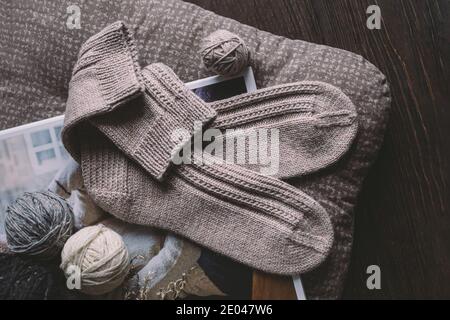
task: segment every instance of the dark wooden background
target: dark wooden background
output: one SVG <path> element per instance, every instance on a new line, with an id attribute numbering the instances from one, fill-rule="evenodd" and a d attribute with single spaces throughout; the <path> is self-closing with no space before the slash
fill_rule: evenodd
<path id="1" fill-rule="evenodd" d="M 379 158 L 366 180 L 356 212 L 354 245 L 351 265 L 343 298 L 362 299 L 450 298 L 450 222 L 448 176 L 449 171 L 450 115 L 450 0 L 203 0 L 188 0 L 194 3 L 219 14 L 279 35 L 337 47 L 360 54 L 379 67 L 386 75 L 390 83 L 393 97 L 391 118 Z M 256 273 L 254 277 L 253 296 L 257 298 L 291 298 L 294 293 L 289 280 Z M 366 267 L 373 264 L 380 265 L 382 290 L 368 290 L 366 286 Z M 382 17 L 382 30 L 369 30 L 366 26 L 368 5 L 380 5 Z"/>

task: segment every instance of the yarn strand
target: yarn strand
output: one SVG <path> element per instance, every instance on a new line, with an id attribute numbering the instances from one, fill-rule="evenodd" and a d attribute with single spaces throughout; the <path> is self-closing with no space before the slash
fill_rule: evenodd
<path id="1" fill-rule="evenodd" d="M 205 65 L 206 69 L 214 72 L 220 75 L 229 76 L 235 75 L 241 72 L 244 68 L 250 64 L 250 51 L 242 39 L 236 35 L 226 30 L 217 30 L 208 36 L 202 41 L 201 46 L 200 53 L 202 57 L 203 64 Z"/>
<path id="2" fill-rule="evenodd" d="M 66 276 L 70 276 L 70 267 L 74 266 L 80 269 L 81 275 L 81 291 L 91 295 L 99 295 L 107 293 L 118 287 L 125 279 L 130 269 L 130 263 L 129 254 L 121 236 L 112 230 L 100 224 L 82 229 L 72 236 L 65 245 L 61 255 L 61 269 L 65 272 Z"/>
<path id="3" fill-rule="evenodd" d="M 7 238 L 8 247 L 11 252 L 36 256 L 47 259 L 55 258 L 61 251 L 66 241 L 73 233 L 74 225 L 74 217 L 70 206 L 65 199 L 51 192 L 35 192 L 33 193 L 26 193 L 20 197 L 12 204 L 8 207 L 5 222 L 5 230 Z"/>

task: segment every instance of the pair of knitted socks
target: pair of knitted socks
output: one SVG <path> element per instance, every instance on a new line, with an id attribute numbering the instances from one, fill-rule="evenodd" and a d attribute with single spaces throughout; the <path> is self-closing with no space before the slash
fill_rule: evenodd
<path id="1" fill-rule="evenodd" d="M 166 65 L 152 64 L 140 70 L 132 37 L 124 24 L 119 22 L 106 28 L 88 40 L 82 47 L 70 85 L 63 138 L 66 148 L 81 165 L 85 184 L 94 201 L 108 212 L 126 221 L 169 230 L 243 263 L 264 271 L 282 274 L 302 273 L 313 268 L 325 259 L 332 245 L 333 231 L 329 216 L 321 205 L 303 192 L 276 178 L 260 174 L 261 164 L 238 164 L 216 161 L 195 161 L 197 156 L 194 152 L 192 163 L 177 165 L 172 164 L 175 155 L 187 145 L 202 129 L 215 128 L 223 133 L 223 144 L 233 137 L 225 129 L 277 129 L 279 134 L 279 171 L 274 174 L 278 179 L 299 176 L 319 170 L 337 161 L 348 149 L 356 133 L 357 125 L 355 107 L 345 95 L 335 87 L 319 82 L 300 82 L 260 90 L 211 104 L 205 103 L 188 90 Z M 181 129 L 189 133 L 178 140 L 173 140 L 173 133 Z M 214 155 L 202 154 L 207 160 L 214 160 Z"/>

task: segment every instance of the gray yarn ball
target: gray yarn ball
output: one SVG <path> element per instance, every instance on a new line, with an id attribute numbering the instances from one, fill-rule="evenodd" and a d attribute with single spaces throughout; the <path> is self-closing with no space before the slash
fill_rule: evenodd
<path id="1" fill-rule="evenodd" d="M 67 201 L 59 196 L 51 192 L 35 192 L 33 193 L 25 193 L 7 208 L 5 223 L 5 228 L 8 247 L 11 252 L 36 256 L 45 259 L 50 259 L 59 255 L 67 239 L 72 235 L 74 227 L 74 216 L 71 208 Z"/>
<path id="2" fill-rule="evenodd" d="M 251 57 L 250 51 L 242 39 L 236 35 L 226 30 L 217 30 L 205 38 L 201 43 L 200 55 L 201 54 L 203 63 L 207 69 L 207 70 L 212 71 L 220 75 L 231 76 L 238 74 L 243 71 L 243 69 L 249 65 Z"/>

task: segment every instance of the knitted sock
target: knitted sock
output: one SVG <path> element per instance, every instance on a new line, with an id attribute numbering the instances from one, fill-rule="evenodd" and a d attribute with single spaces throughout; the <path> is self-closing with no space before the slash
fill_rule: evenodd
<path id="1" fill-rule="evenodd" d="M 108 215 L 95 204 L 85 190 L 80 166 L 71 160 L 67 165 L 58 172 L 49 186 L 50 190 L 64 197 L 70 196 L 69 201 L 73 208 L 74 218 L 80 228 L 90 226 L 99 222 L 103 225 L 121 235 L 129 254 L 131 265 L 130 275 L 119 288 L 108 294 L 93 298 L 108 299 L 138 298 L 143 299 L 180 298 L 187 296 L 214 296 L 226 294 L 234 298 L 250 296 L 248 288 L 251 282 L 251 270 L 240 264 L 236 263 L 207 249 L 199 247 L 190 242 L 158 229 L 130 224 L 112 217 Z M 3 242 L 7 251 L 6 240 L 0 234 L 0 253 Z M 79 196 L 74 197 L 78 192 Z"/>
<path id="2" fill-rule="evenodd" d="M 284 179 L 309 174 L 333 164 L 347 152 L 357 132 L 356 112 L 354 106 L 348 97 L 335 87 L 322 82 L 301 82 L 263 89 L 209 104 L 203 102 L 194 94 L 187 89 L 170 68 L 162 64 L 151 64 L 143 69 L 141 74 L 145 93 L 138 103 L 131 103 L 120 110 L 91 120 L 91 122 L 113 141 L 123 151 L 135 160 L 150 173 L 156 172 L 154 162 L 150 163 L 149 158 L 158 156 L 157 160 L 164 164 L 163 170 L 167 170 L 173 155 L 187 150 L 183 146 L 190 148 L 191 136 L 197 133 L 201 134 L 202 126 L 198 126 L 200 115 L 186 117 L 183 113 L 189 114 L 192 107 L 197 111 L 204 110 L 208 122 L 212 119 L 217 111 L 217 118 L 207 127 L 220 130 L 220 135 L 215 136 L 216 141 L 221 141 L 224 156 L 215 157 L 214 161 L 221 160 L 236 164 L 261 173 Z M 175 130 L 185 130 L 187 134 L 178 142 L 173 139 Z M 166 145 L 164 153 L 154 149 Z M 156 171 L 160 173 L 156 178 L 161 179 L 164 172 Z M 250 161 L 253 151 L 256 161 Z M 152 122 L 159 114 L 165 115 Z M 133 109 L 137 113 L 130 113 L 129 108 Z"/>
<path id="3" fill-rule="evenodd" d="M 348 150 L 357 132 L 356 111 L 350 99 L 338 89 L 325 83 L 317 82 L 299 82 L 260 90 L 205 105 L 214 108 L 217 112 L 217 117 L 208 127 L 220 130 L 220 135 L 215 136 L 216 141 L 221 141 L 223 153 L 220 159 L 266 174 L 283 179 L 308 174 L 324 168 L 340 159 Z M 167 66 L 160 64 L 152 64 L 142 70 L 145 92 L 144 99 L 148 105 L 168 105 L 161 99 L 156 102 L 152 99 L 159 85 L 172 89 L 164 92 L 165 97 L 181 95 L 180 100 L 186 101 L 185 105 L 178 103 L 174 108 L 175 112 L 179 113 L 188 107 L 191 100 L 201 104 L 193 93 L 186 91 L 185 86 Z M 126 118 L 125 111 L 120 116 L 112 114 L 95 120 L 95 125 L 111 139 L 117 143 L 121 149 L 128 150 L 129 146 L 124 137 L 133 137 L 136 141 L 143 132 L 133 129 L 142 125 L 142 118 L 127 118 L 128 127 L 123 129 L 123 139 L 117 138 L 116 126 Z M 142 110 L 143 117 L 150 118 L 153 107 Z M 271 161 L 276 161 L 276 167 L 270 168 Z M 254 162 L 250 161 L 252 154 L 257 157 Z M 164 107 L 170 111 L 172 107 Z"/>
<path id="4" fill-rule="evenodd" d="M 231 143 L 232 162 L 237 163 L 244 167 L 284 179 L 312 173 L 333 164 L 347 152 L 357 132 L 356 110 L 350 99 L 337 88 L 325 83 L 308 81 L 272 87 L 218 101 L 211 104 L 218 114 L 211 126 L 221 130 L 224 149 L 227 157 L 229 156 L 227 146 Z M 256 163 L 250 162 L 251 152 L 255 153 L 255 149 L 268 155 L 272 158 L 278 155 L 279 167 L 268 170 L 266 161 L 259 153 Z M 272 141 L 270 134 L 275 128 L 279 141 Z M 254 134 L 262 134 L 269 136 L 263 140 L 255 138 Z M 240 142 L 244 141 L 240 148 L 235 146 Z M 271 151 L 268 149 L 273 145 L 277 148 Z M 246 140 L 239 140 L 242 136 Z M 231 129 L 231 134 L 226 132 Z"/>
<path id="5" fill-rule="evenodd" d="M 131 34 L 123 23 L 118 22 L 106 28 L 88 40 L 83 46 L 73 72 L 68 104 L 85 103 L 83 115 L 77 114 L 78 110 L 70 108 L 65 112 L 75 112 L 68 117 L 74 126 L 80 118 L 88 117 L 126 154 L 131 157 L 157 179 L 161 180 L 174 156 L 190 141 L 193 134 L 200 132 L 205 125 L 222 131 L 223 149 L 227 159 L 244 167 L 283 179 L 312 173 L 336 162 L 347 152 L 357 132 L 356 109 L 348 97 L 337 88 L 323 82 L 300 82 L 263 89 L 208 104 L 204 102 L 186 88 L 181 80 L 164 64 L 151 64 L 141 71 L 138 65 L 136 52 Z M 141 99 L 140 106 L 121 108 L 117 107 L 137 97 Z M 173 133 L 182 129 L 188 133 L 176 142 L 173 138 Z M 252 139 L 254 133 L 259 135 L 266 134 L 267 147 L 263 148 L 260 136 Z M 272 159 L 278 162 L 275 170 L 264 170 Z M 242 135 L 247 136 L 241 149 L 235 147 L 239 140 Z M 258 149 L 256 161 L 249 161 L 251 152 L 255 152 L 255 145 Z M 273 140 L 273 128 L 277 131 L 277 139 Z M 67 138 L 66 143 L 71 151 L 71 140 Z M 229 129 L 241 130 L 227 135 Z M 87 95 L 91 98 L 88 102 L 83 98 Z M 140 97 L 141 90 L 147 93 Z M 266 157 L 262 156 L 261 152 L 267 152 Z M 104 117 L 93 117 L 105 113 Z M 232 140 L 232 151 L 230 145 L 228 140 Z M 75 156 L 78 152 L 71 152 Z"/>
<path id="6" fill-rule="evenodd" d="M 156 179 L 161 180 L 168 168 L 173 155 L 185 144 L 190 141 L 190 135 L 178 141 L 172 141 L 170 132 L 183 129 L 194 135 L 195 123 L 205 124 L 212 121 L 216 115 L 215 110 L 205 104 L 192 93 L 186 94 L 189 90 L 183 86 L 171 88 L 163 75 L 158 79 L 146 78 L 145 83 L 153 94 L 144 96 L 149 109 L 141 108 L 127 109 L 126 102 L 142 98 L 141 93 L 144 87 L 144 83 L 137 60 L 137 55 L 131 34 L 122 22 L 116 22 L 89 39 L 81 48 L 69 87 L 65 124 L 65 128 L 75 126 L 87 118 L 100 121 L 99 116 L 116 110 L 116 117 L 104 125 L 104 132 L 111 132 L 110 136 L 119 148 L 136 161 Z M 66 148 L 75 159 L 79 161 L 76 141 L 68 138 L 68 130 L 64 130 L 63 137 Z M 196 130 L 202 130 L 201 126 Z"/>
<path id="7" fill-rule="evenodd" d="M 253 267 L 270 272 L 285 274 L 302 273 L 316 266 L 325 258 L 332 244 L 333 233 L 329 217 L 319 204 L 301 191 L 276 179 L 261 175 L 240 166 L 208 161 L 187 165 L 168 167 L 175 153 L 185 145 L 198 130 L 194 123 L 208 124 L 215 118 L 217 108 L 221 113 L 217 125 L 222 128 L 250 123 L 260 126 L 270 120 L 270 126 L 284 125 L 290 121 L 282 116 L 292 115 L 298 104 L 303 111 L 312 100 L 316 105 L 307 118 L 302 111 L 304 131 L 319 142 L 336 137 L 335 128 L 348 128 L 344 135 L 350 141 L 355 128 L 354 113 L 346 109 L 344 114 L 323 115 L 328 100 L 332 111 L 344 106 L 352 107 L 341 93 L 322 84 L 293 84 L 261 91 L 255 94 L 245 95 L 224 105 L 204 103 L 185 87 L 170 69 L 160 64 L 150 65 L 140 73 L 131 37 L 122 23 L 115 23 L 86 42 L 81 51 L 70 86 L 63 140 L 68 150 L 81 164 L 86 187 L 97 203 L 112 214 L 130 222 L 163 228 L 183 235 L 203 245 Z M 173 130 L 186 129 L 192 135 L 175 142 L 170 138 Z M 248 112 L 247 116 L 231 112 L 234 106 L 241 104 Z M 295 135 L 285 137 L 286 150 L 299 139 Z M 286 126 L 293 132 L 299 131 L 294 122 Z M 278 101 L 289 102 L 290 107 L 277 106 Z M 307 172 L 316 168 L 300 167 L 299 172 Z M 298 174 L 288 170 L 281 170 L 287 176 Z M 266 118 L 259 116 L 256 110 L 269 114 Z M 337 159 L 345 147 L 333 153 Z M 290 155 L 297 153 L 300 147 L 294 147 Z M 336 118 L 338 125 L 326 119 Z M 289 112 L 280 112 L 284 108 Z"/>
<path id="8" fill-rule="evenodd" d="M 325 259 L 331 247 L 333 239 L 333 231 L 329 216 L 318 203 L 301 191 L 277 179 L 261 175 L 236 165 L 214 164 L 175 166 L 163 182 L 153 179 L 137 162 L 131 160 L 103 135 L 98 134 L 95 128 L 85 127 L 80 138 L 82 172 L 86 187 L 95 202 L 106 211 L 121 219 L 131 223 L 156 227 L 179 234 L 203 246 L 247 265 L 267 272 L 283 274 L 295 274 L 305 272 L 315 267 Z"/>

